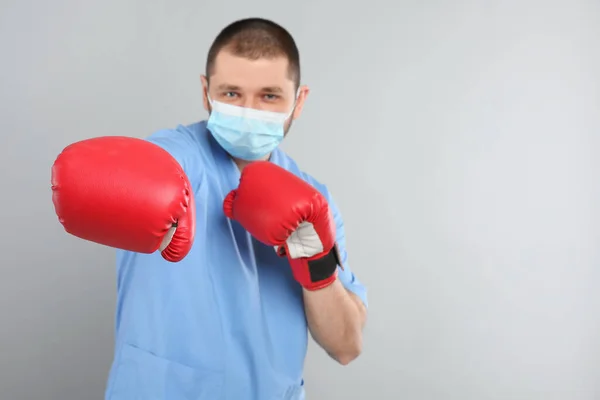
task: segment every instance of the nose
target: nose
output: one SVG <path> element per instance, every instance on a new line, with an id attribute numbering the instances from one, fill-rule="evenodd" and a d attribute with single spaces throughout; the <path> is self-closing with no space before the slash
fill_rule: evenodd
<path id="1" fill-rule="evenodd" d="M 242 106 L 246 108 L 256 109 L 260 109 L 260 104 L 259 99 L 258 99 L 254 96 L 246 96 L 242 102 Z"/>

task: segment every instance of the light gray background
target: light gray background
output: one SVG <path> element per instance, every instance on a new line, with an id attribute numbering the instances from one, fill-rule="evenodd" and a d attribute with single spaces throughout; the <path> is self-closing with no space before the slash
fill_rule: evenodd
<path id="1" fill-rule="evenodd" d="M 50 188 L 50 166 L 61 149 L 71 142 L 99 135 L 146 136 L 158 129 L 203 119 L 199 78 L 209 44 L 220 29 L 239 16 L 272 17 L 291 30 L 301 49 L 304 82 L 313 88 L 302 118 L 284 146 L 307 170 L 329 185 L 345 217 L 352 268 L 370 289 L 370 316 L 363 356 L 349 367 L 340 367 L 312 346 L 306 366 L 308 399 L 513 400 L 590 400 L 600 398 L 600 256 L 599 246 L 600 170 L 600 1 L 376 1 L 227 2 L 191 0 L 2 0 L 0 18 L 1 212 L 0 345 L 0 398 L 4 400 L 85 400 L 102 398 L 112 352 L 115 270 L 112 250 L 66 236 L 53 213 Z"/>

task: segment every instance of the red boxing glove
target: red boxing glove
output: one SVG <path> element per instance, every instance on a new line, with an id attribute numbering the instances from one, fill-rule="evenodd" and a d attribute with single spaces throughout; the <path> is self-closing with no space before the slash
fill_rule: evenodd
<path id="1" fill-rule="evenodd" d="M 324 196 L 308 183 L 284 169 L 270 162 L 264 161 L 256 161 L 246 166 L 242 172 L 238 189 L 232 191 L 225 197 L 224 210 L 226 216 L 237 221 L 258 240 L 268 245 L 277 247 L 279 255 L 287 255 L 294 277 L 305 289 L 314 290 L 323 288 L 333 283 L 337 276 L 337 266 L 341 265 L 335 241 L 335 223 L 329 206 Z"/>
<path id="2" fill-rule="evenodd" d="M 173 262 L 179 261 L 187 255 L 193 243 L 195 231 L 195 203 L 190 182 L 178 162 L 166 151 L 157 145 L 141 139 L 125 137 L 109 136 L 80 141 L 66 147 L 57 158 L 52 168 L 52 198 L 57 216 L 67 232 L 77 237 L 111 247 L 147 254 L 160 250 L 164 259 Z"/>

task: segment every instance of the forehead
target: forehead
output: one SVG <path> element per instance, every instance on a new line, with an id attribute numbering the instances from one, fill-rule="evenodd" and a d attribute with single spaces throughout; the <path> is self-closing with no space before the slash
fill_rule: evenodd
<path id="1" fill-rule="evenodd" d="M 289 72 L 289 63 L 286 57 L 282 56 L 271 58 L 261 58 L 254 60 L 234 55 L 228 51 L 224 50 L 217 55 L 212 73 L 210 77 L 211 84 L 225 84 L 242 87 L 248 89 L 279 86 L 286 90 L 289 87 L 293 89 L 294 82 L 290 79 Z"/>

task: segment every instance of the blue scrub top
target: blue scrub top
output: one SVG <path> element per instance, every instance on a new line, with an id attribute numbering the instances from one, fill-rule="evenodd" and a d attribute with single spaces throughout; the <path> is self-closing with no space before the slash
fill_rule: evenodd
<path id="1" fill-rule="evenodd" d="M 182 166 L 189 178 L 195 194 L 197 217 L 195 242 L 188 256 L 177 264 L 165 261 L 158 252 L 149 255 L 118 250 L 117 258 L 118 297 L 117 301 L 115 353 L 105 394 L 105 400 L 291 400 L 304 399 L 303 368 L 307 347 L 308 334 L 301 287 L 294 279 L 286 259 L 277 256 L 273 248 L 259 243 L 236 222 L 225 217 L 221 206 L 227 193 L 238 186 L 240 175 L 238 168 L 228 155 L 215 141 L 203 122 L 158 131 L 146 139 L 167 150 Z M 366 290 L 350 270 L 347 258 L 342 218 L 326 187 L 299 169 L 295 162 L 278 148 L 272 155 L 271 161 L 297 175 L 317 188 L 328 200 L 337 224 L 337 241 L 345 270 L 339 269 L 339 279 L 346 288 L 360 297 L 367 306 Z"/>

